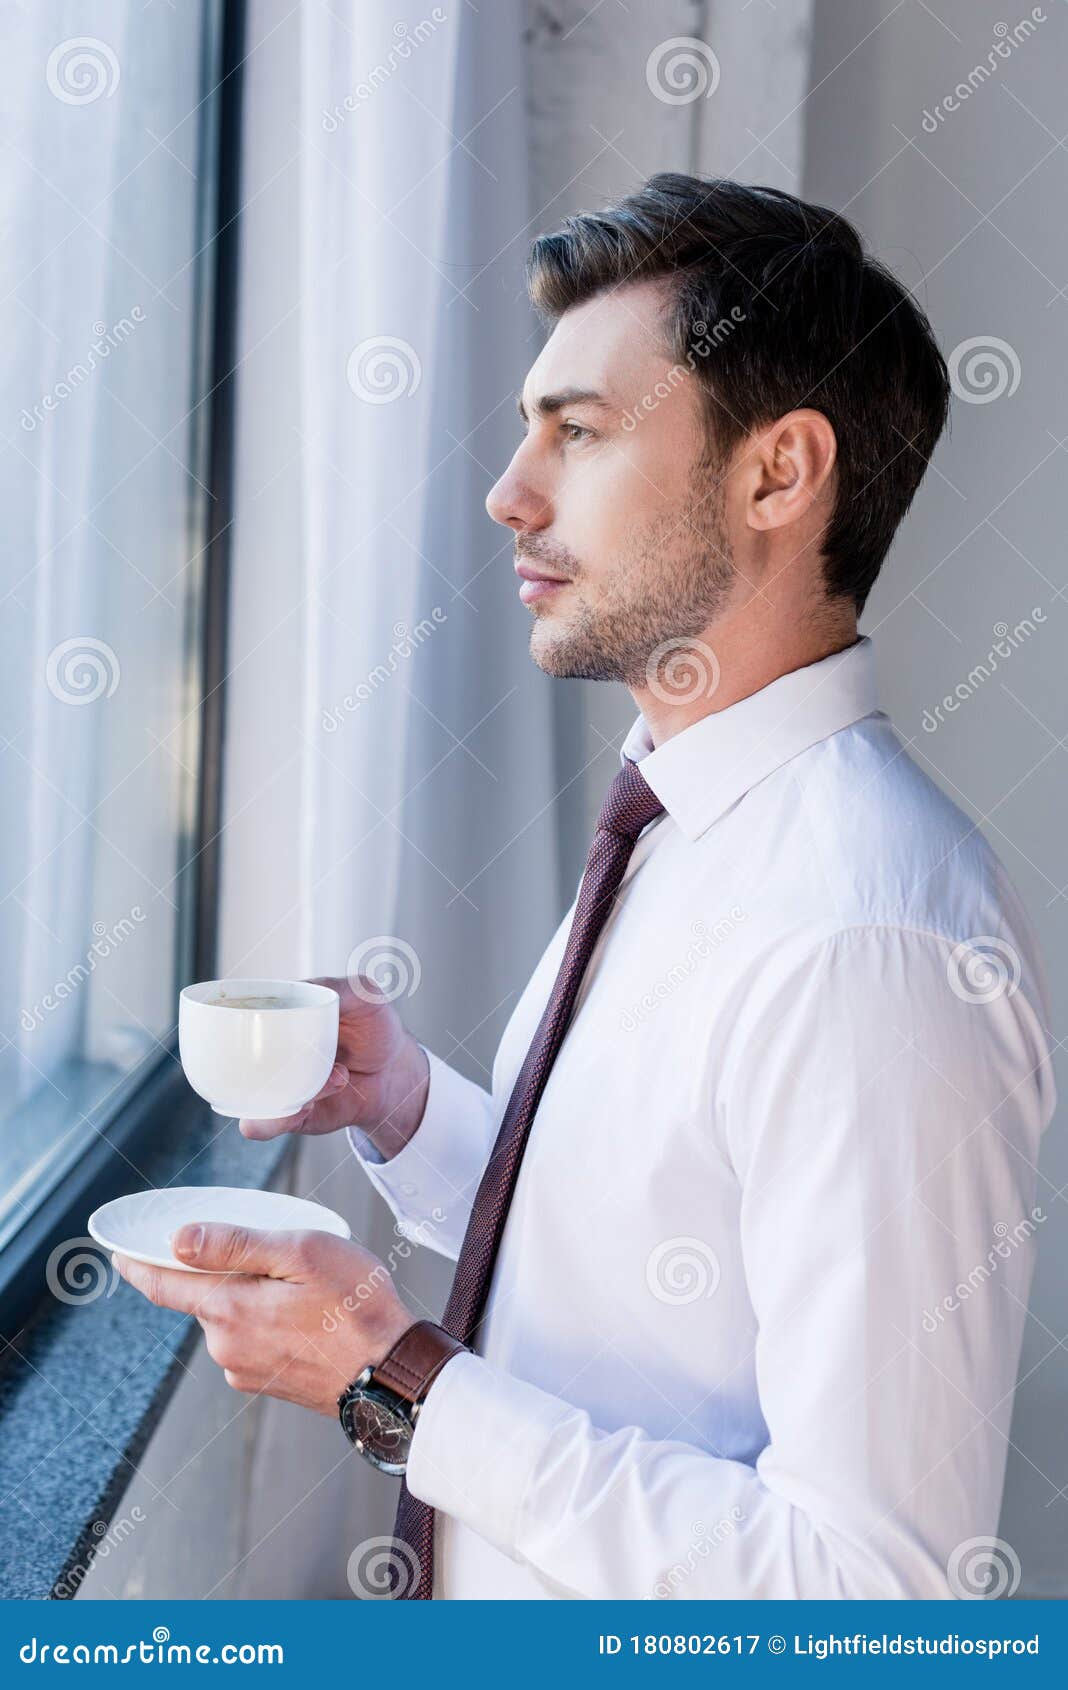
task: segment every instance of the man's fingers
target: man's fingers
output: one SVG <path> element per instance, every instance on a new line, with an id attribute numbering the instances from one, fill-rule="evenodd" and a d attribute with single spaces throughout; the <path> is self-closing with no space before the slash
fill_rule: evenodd
<path id="1" fill-rule="evenodd" d="M 312 982 L 330 987 L 338 993 L 342 1021 L 347 1016 L 360 1018 L 364 1013 L 377 1010 L 382 1004 L 390 1001 L 387 994 L 374 980 L 366 976 L 350 976 L 341 978 L 322 978 Z"/>
<path id="2" fill-rule="evenodd" d="M 211 1319 L 210 1294 L 227 1283 L 224 1279 L 191 1275 L 179 1269 L 165 1269 L 139 1262 L 115 1252 L 112 1257 L 113 1264 L 122 1277 L 153 1304 L 204 1319 Z"/>
<path id="3" fill-rule="evenodd" d="M 307 1114 L 307 1107 L 294 1116 L 264 1120 L 243 1118 L 238 1122 L 241 1135 L 251 1140 L 260 1141 L 270 1140 L 286 1133 L 299 1133 Z"/>
<path id="4" fill-rule="evenodd" d="M 359 1026 L 368 1019 L 376 1017 L 383 1006 L 390 1002 L 387 992 L 368 976 L 359 975 L 344 977 L 315 977 L 309 983 L 330 988 L 338 994 L 342 1042 L 347 1027 Z"/>
<path id="5" fill-rule="evenodd" d="M 266 1120 L 243 1118 L 239 1123 L 239 1130 L 243 1136 L 252 1140 L 269 1140 L 286 1133 L 298 1133 L 307 1130 L 309 1121 L 313 1120 L 312 1131 L 316 1130 L 315 1115 L 321 1105 L 339 1096 L 344 1090 L 350 1079 L 349 1071 L 343 1063 L 336 1061 L 321 1091 L 297 1112 L 289 1117 Z"/>

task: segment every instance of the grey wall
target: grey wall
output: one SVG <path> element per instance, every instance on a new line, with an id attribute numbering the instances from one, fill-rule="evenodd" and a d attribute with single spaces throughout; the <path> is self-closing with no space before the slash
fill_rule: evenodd
<path id="1" fill-rule="evenodd" d="M 871 600 L 862 625 L 876 643 L 883 700 L 916 758 L 981 827 L 1017 883 L 1042 938 L 1053 988 L 1055 1027 L 1061 1028 L 1068 993 L 1066 931 L 1066 604 L 1061 490 L 1068 474 L 1064 380 L 1068 339 L 1067 155 L 1056 139 L 1063 129 L 1068 22 L 1062 5 L 1045 5 L 1046 20 L 941 122 L 934 108 L 988 58 L 999 25 L 1013 26 L 1031 10 L 993 0 L 942 0 L 934 9 L 884 0 L 818 0 L 803 178 L 805 195 L 844 210 L 925 305 L 947 357 L 966 339 L 998 337 L 1012 350 L 995 354 L 1009 372 L 1018 360 L 1019 386 L 986 404 L 955 400 L 951 426 Z M 1062 1113 L 1047 1137 L 1037 1200 L 1047 1217 L 1039 1232 L 1039 1266 L 1014 1417 L 1001 1533 L 1022 1560 L 1020 1595 L 1068 1595 L 1068 1359 L 1064 1289 L 1068 1267 L 1067 1159 Z M 1037 607 L 1046 616 L 988 679 L 968 680 L 992 649 L 998 623 L 1013 629 Z M 933 708 L 961 682 L 966 696 L 940 722 Z"/>

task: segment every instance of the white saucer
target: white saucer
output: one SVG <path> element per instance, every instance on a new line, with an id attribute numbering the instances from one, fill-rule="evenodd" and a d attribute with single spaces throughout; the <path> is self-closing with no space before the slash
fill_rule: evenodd
<path id="1" fill-rule="evenodd" d="M 250 1188 L 208 1186 L 167 1188 L 130 1194 L 114 1200 L 97 1209 L 88 1220 L 88 1232 L 102 1247 L 146 1264 L 193 1272 L 205 1272 L 180 1261 L 170 1251 L 170 1236 L 187 1222 L 224 1222 L 263 1231 L 319 1230 L 347 1240 L 352 1234 L 344 1218 L 316 1202 L 282 1193 Z"/>

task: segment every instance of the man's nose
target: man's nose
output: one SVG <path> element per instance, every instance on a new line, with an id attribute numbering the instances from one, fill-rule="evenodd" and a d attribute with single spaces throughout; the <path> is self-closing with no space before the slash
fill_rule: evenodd
<path id="1" fill-rule="evenodd" d="M 514 461 L 491 489 L 485 501 L 487 512 L 493 520 L 516 531 L 546 527 L 551 519 L 551 503 L 547 496 L 532 486 L 529 479 L 518 473 Z"/>

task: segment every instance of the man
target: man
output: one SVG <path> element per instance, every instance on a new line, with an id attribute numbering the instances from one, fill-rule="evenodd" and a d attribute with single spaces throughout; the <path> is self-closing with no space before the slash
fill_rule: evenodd
<path id="1" fill-rule="evenodd" d="M 1036 1226 L 1035 1158 L 1052 1106 L 1043 988 L 1031 933 L 1002 868 L 976 830 L 911 762 L 875 701 L 872 650 L 856 622 L 945 422 L 947 373 L 923 314 L 838 215 L 770 190 L 664 174 L 613 208 L 575 218 L 533 246 L 529 287 L 554 330 L 524 383 L 522 439 L 486 505 L 512 532 L 534 659 L 550 674 L 624 681 L 640 711 L 603 812 L 579 895 L 519 1002 L 497 1055 L 491 1096 L 424 1052 L 367 982 L 343 983 L 338 1063 L 322 1095 L 287 1123 L 242 1123 L 248 1137 L 343 1130 L 405 1227 L 459 1263 L 442 1324 L 418 1320 L 368 1253 L 330 1238 L 182 1229 L 174 1248 L 213 1278 L 123 1267 L 155 1299 L 196 1311 L 230 1383 L 336 1412 L 362 1453 L 405 1476 L 392 1571 L 402 1597 L 948 1597 L 1004 1551 L 995 1538 Z"/>

